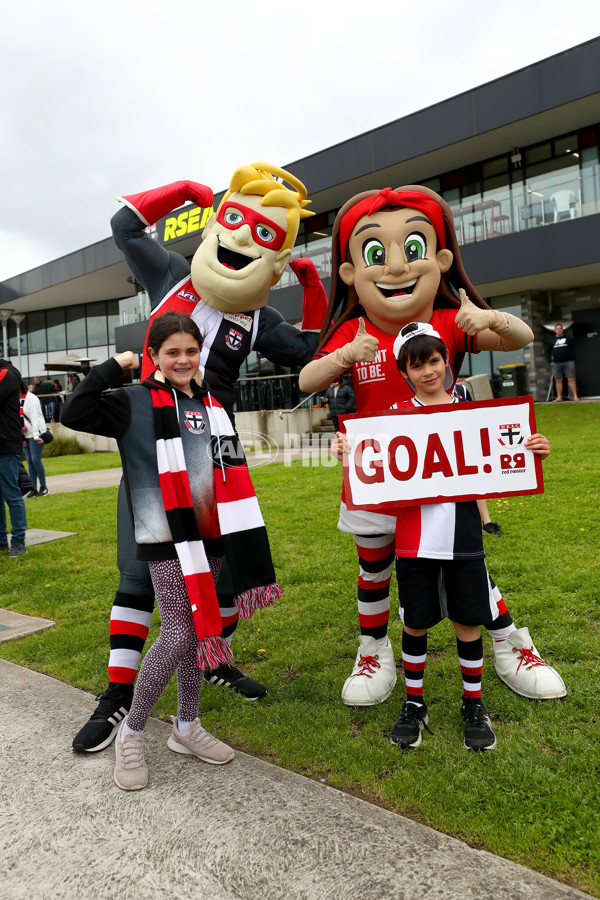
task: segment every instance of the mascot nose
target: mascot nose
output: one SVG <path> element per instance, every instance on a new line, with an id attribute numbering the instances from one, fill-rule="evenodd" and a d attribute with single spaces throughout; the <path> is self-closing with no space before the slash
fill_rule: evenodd
<path id="1" fill-rule="evenodd" d="M 235 239 L 236 243 L 247 246 L 253 242 L 251 227 L 247 224 L 243 224 L 241 227 L 235 230 Z"/>
<path id="2" fill-rule="evenodd" d="M 392 242 L 389 248 L 388 255 L 386 263 L 386 267 L 391 274 L 400 274 L 406 270 L 408 270 L 408 265 L 405 259 L 403 248 L 397 242 Z"/>

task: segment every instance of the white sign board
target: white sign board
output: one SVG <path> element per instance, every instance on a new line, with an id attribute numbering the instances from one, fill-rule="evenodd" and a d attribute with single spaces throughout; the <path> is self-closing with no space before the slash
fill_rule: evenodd
<path id="1" fill-rule="evenodd" d="M 419 407 L 340 417 L 352 450 L 344 458 L 344 478 L 346 502 L 349 509 L 390 510 L 394 507 L 493 497 L 535 494 L 544 492 L 541 459 L 523 446 L 525 439 L 536 431 L 532 398 L 519 398 Z"/>

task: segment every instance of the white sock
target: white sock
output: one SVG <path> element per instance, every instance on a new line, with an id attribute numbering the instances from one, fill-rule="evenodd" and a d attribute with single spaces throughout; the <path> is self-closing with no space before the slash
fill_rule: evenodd
<path id="1" fill-rule="evenodd" d="M 128 726 L 126 720 L 124 720 L 121 729 L 120 736 L 122 740 L 126 735 L 130 733 L 143 734 L 143 730 L 141 731 L 136 731 Z"/>
<path id="2" fill-rule="evenodd" d="M 177 729 L 181 735 L 187 735 L 190 733 L 193 722 L 182 721 L 177 717 Z"/>
<path id="3" fill-rule="evenodd" d="M 390 645 L 390 643 L 387 634 L 382 638 L 376 639 L 376 644 L 378 649 L 381 649 L 386 647 Z"/>

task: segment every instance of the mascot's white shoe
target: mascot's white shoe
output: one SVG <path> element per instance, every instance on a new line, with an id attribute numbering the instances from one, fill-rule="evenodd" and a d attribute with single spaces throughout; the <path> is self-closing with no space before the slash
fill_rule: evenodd
<path id="1" fill-rule="evenodd" d="M 359 641 L 359 647 L 354 668 L 350 677 L 346 680 L 342 692 L 342 699 L 344 704 L 350 706 L 373 706 L 386 700 L 391 693 L 396 683 L 397 678 L 395 662 L 392 647 L 388 639 L 387 646 L 378 647 L 376 640 L 370 636 L 361 635 Z"/>
<path id="2" fill-rule="evenodd" d="M 500 679 L 517 694 L 526 698 L 544 700 L 562 698 L 568 693 L 560 675 L 540 657 L 533 643 L 527 628 L 524 627 L 514 631 L 505 641 L 493 642 L 493 649 L 496 671 Z"/>

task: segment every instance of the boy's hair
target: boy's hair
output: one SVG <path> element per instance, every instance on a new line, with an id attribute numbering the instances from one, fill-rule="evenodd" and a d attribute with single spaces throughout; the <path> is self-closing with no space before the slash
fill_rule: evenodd
<path id="1" fill-rule="evenodd" d="M 423 364 L 434 352 L 439 352 L 445 364 L 447 363 L 448 355 L 447 347 L 441 339 L 433 336 L 420 334 L 405 342 L 398 353 L 397 364 L 398 369 L 401 373 L 406 374 L 408 365 Z"/>
<path id="2" fill-rule="evenodd" d="M 149 329 L 147 339 L 147 348 L 152 350 L 157 354 L 161 346 L 167 338 L 176 333 L 185 333 L 190 335 L 196 339 L 201 350 L 203 343 L 203 337 L 197 325 L 189 315 L 172 311 L 156 317 L 152 322 Z"/>

